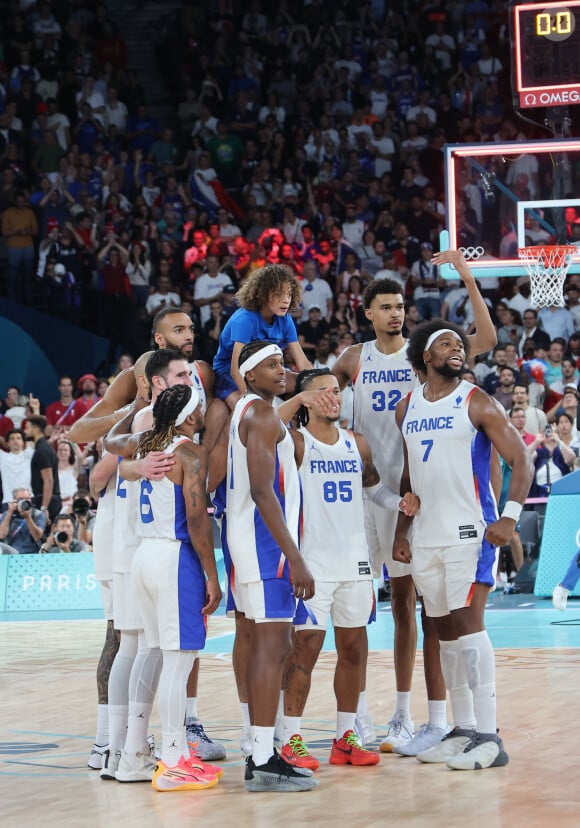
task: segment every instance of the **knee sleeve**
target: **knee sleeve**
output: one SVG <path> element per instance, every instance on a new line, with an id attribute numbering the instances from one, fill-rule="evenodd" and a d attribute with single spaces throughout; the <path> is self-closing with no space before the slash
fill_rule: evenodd
<path id="1" fill-rule="evenodd" d="M 459 639 L 461 643 L 463 663 L 469 686 L 472 692 L 482 685 L 487 685 L 495 682 L 495 659 L 493 649 L 486 630 L 480 632 L 464 636 Z"/>
<path id="2" fill-rule="evenodd" d="M 453 640 L 451 641 L 440 641 L 440 659 L 442 672 L 447 689 L 451 691 L 467 682 L 461 654 L 462 648 L 459 640 Z"/>

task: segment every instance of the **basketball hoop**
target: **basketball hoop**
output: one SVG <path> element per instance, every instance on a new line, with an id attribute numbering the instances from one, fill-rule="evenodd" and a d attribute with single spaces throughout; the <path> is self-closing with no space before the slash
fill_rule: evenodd
<path id="1" fill-rule="evenodd" d="M 563 288 L 567 273 L 573 258 L 580 255 L 580 249 L 573 245 L 558 245 L 554 246 L 537 246 L 518 248 L 518 254 L 529 274 L 531 283 L 531 295 L 530 302 L 533 307 L 565 306 Z"/>

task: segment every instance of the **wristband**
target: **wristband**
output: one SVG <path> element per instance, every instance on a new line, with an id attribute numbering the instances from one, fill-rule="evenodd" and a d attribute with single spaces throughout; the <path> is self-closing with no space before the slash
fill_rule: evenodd
<path id="1" fill-rule="evenodd" d="M 500 517 L 503 518 L 508 518 L 513 520 L 517 523 L 520 517 L 523 508 L 522 504 L 512 500 L 508 500 L 505 505 Z"/>

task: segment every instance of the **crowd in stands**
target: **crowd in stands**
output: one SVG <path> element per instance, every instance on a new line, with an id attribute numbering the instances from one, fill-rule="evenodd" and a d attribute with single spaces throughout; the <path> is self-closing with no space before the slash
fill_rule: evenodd
<path id="1" fill-rule="evenodd" d="M 331 18 L 324 0 L 280 0 L 273 12 L 258 0 L 245 4 L 225 0 L 183 5 L 174 16 L 166 14 L 157 41 L 158 62 L 176 111 L 171 123 L 159 123 L 148 108 L 147 93 L 128 64 L 128 48 L 106 5 L 77 0 L 23 2 L 4 5 L 0 33 L 0 220 L 6 259 L 4 293 L 9 298 L 99 333 L 111 341 L 106 363 L 86 369 L 108 376 L 122 351 L 137 356 L 150 346 L 151 320 L 161 307 L 181 306 L 196 324 L 196 355 L 212 362 L 225 321 L 236 310 L 236 293 L 251 272 L 269 262 L 287 264 L 302 282 L 302 304 L 292 311 L 304 352 L 316 366 L 330 366 L 345 347 L 374 336 L 361 306 L 364 289 L 373 278 L 397 279 L 407 302 L 406 328 L 439 314 L 470 329 L 474 318 L 461 284 L 443 281 L 431 259 L 446 221 L 443 144 L 537 137 L 531 127 L 516 125 L 511 109 L 509 31 L 504 0 L 408 0 L 399 4 L 337 0 Z M 531 309 L 527 279 L 490 281 L 482 287 L 498 330 L 499 347 L 489 358 L 469 367 L 474 380 L 495 396 L 515 420 L 526 412 L 524 432 L 534 436 L 538 490 L 569 471 L 579 447 L 577 410 L 580 357 L 580 277 L 571 276 L 566 287 L 566 309 Z M 491 255 L 505 255 L 514 242 L 509 201 L 492 207 L 501 220 L 490 225 L 486 180 L 467 165 L 456 178 L 460 242 L 485 245 Z M 550 180 L 531 155 L 519 165 L 491 171 L 522 196 L 546 194 Z M 18 430 L 29 400 L 8 387 L 0 427 L 3 450 L 11 428 Z M 81 484 L 87 458 L 76 447 L 58 448 L 67 431 L 48 419 L 63 471 L 69 462 Z M 92 375 L 79 384 L 78 412 L 105 390 L 108 379 Z M 528 243 L 550 240 L 542 226 L 530 219 Z M 566 215 L 572 239 L 580 239 L 580 225 L 573 207 Z M 77 489 L 69 478 L 65 506 L 70 509 Z"/>

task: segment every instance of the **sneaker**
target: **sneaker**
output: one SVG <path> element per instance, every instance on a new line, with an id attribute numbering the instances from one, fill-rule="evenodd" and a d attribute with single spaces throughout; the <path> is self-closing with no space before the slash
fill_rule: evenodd
<path id="1" fill-rule="evenodd" d="M 400 755 L 407 756 L 414 756 L 438 744 L 450 731 L 452 727 L 440 728 L 436 727 L 429 723 L 422 725 L 418 733 L 409 741 L 394 748 L 394 752 Z"/>
<path id="2" fill-rule="evenodd" d="M 149 748 L 149 752 L 152 759 L 155 763 L 161 759 L 161 753 L 155 742 L 155 739 L 153 735 L 149 735 L 147 738 L 147 743 Z"/>
<path id="3" fill-rule="evenodd" d="M 302 739 L 301 734 L 296 734 L 291 737 L 286 745 L 284 745 L 280 753 L 281 757 L 289 764 L 295 767 L 306 768 L 313 770 L 317 770 L 321 763 L 311 754 L 307 746 Z"/>
<path id="4" fill-rule="evenodd" d="M 115 775 L 115 779 L 120 782 L 152 782 L 157 763 L 150 754 L 130 754 L 126 751 L 122 751 L 118 767 Z"/>
<path id="5" fill-rule="evenodd" d="M 204 762 L 194 754 L 184 761 L 190 766 L 209 776 L 213 775 L 220 779 L 223 775 L 224 771 L 222 767 Z"/>
<path id="6" fill-rule="evenodd" d="M 464 770 L 477 770 L 508 765 L 509 759 L 508 755 L 504 749 L 503 743 L 497 734 L 488 734 L 476 733 L 474 737 L 466 746 L 463 751 L 452 756 L 445 764 L 451 769 Z"/>
<path id="7" fill-rule="evenodd" d="M 201 790 L 215 787 L 218 783 L 217 777 L 213 775 L 206 775 L 189 764 L 182 755 L 177 765 L 169 767 L 160 760 L 155 769 L 152 781 L 152 787 L 159 792 L 176 792 L 188 790 Z"/>
<path id="8" fill-rule="evenodd" d="M 247 758 L 244 776 L 244 781 L 246 789 L 251 792 L 294 792 L 314 790 L 319 784 L 318 780 L 314 778 L 310 770 L 294 767 L 288 763 L 274 749 L 274 753 L 267 762 L 259 766 L 255 765 L 251 756 Z"/>
<path id="9" fill-rule="evenodd" d="M 103 761 L 102 768 L 100 772 L 100 778 L 107 780 L 114 780 L 116 772 L 118 768 L 121 756 L 121 751 L 117 751 L 113 754 L 109 753 L 111 752 L 107 750 L 103 757 Z"/>
<path id="10" fill-rule="evenodd" d="M 552 596 L 552 601 L 554 608 L 561 611 L 565 611 L 567 606 L 567 602 L 568 596 L 570 591 L 566 588 L 559 584 L 554 588 Z"/>
<path id="11" fill-rule="evenodd" d="M 413 738 L 414 728 L 414 724 L 405 713 L 398 711 L 390 721 L 387 726 L 387 732 L 385 737 L 380 744 L 380 751 L 386 753 L 390 753 L 394 752 L 395 748 L 407 743 Z"/>
<path id="12" fill-rule="evenodd" d="M 109 749 L 109 744 L 100 746 L 95 743 L 92 747 L 87 765 L 90 769 L 97 770 L 101 770 L 103 765 L 103 758 L 105 753 L 108 753 Z"/>
<path id="13" fill-rule="evenodd" d="M 376 734 L 371 714 L 367 713 L 365 714 L 357 715 L 355 719 L 354 730 L 359 738 L 362 745 L 368 745 L 376 740 Z"/>
<path id="14" fill-rule="evenodd" d="M 455 727 L 451 732 L 446 735 L 438 744 L 424 751 L 419 752 L 416 756 L 417 760 L 426 763 L 445 763 L 452 757 L 457 754 L 462 752 L 467 745 L 471 742 L 475 735 L 474 730 Z"/>
<path id="15" fill-rule="evenodd" d="M 226 758 L 226 752 L 225 747 L 221 744 L 213 741 L 205 732 L 202 724 L 199 720 L 189 717 L 186 721 L 187 740 L 191 754 L 196 756 L 204 761 L 211 761 L 222 760 Z"/>
<path id="16" fill-rule="evenodd" d="M 338 765 L 368 766 L 378 764 L 380 760 L 378 752 L 370 751 L 362 745 L 357 734 L 352 730 L 346 731 L 341 739 L 334 739 L 331 750 L 329 764 Z"/>
<path id="17" fill-rule="evenodd" d="M 247 757 L 251 755 L 253 750 L 252 743 L 251 731 L 250 727 L 244 726 L 241 731 L 240 736 L 240 749 L 244 757 Z"/>

